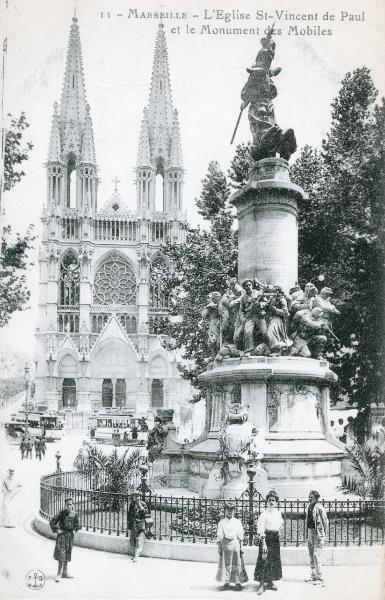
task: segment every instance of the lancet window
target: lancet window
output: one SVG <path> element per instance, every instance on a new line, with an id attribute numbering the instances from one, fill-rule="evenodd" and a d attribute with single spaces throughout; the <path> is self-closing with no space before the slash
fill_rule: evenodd
<path id="1" fill-rule="evenodd" d="M 70 251 L 65 254 L 62 260 L 60 267 L 59 298 L 59 303 L 61 306 L 72 307 L 77 307 L 79 304 L 80 269 L 79 261 L 75 253 Z"/>
<path id="2" fill-rule="evenodd" d="M 167 298 L 164 287 L 163 282 L 163 277 L 167 270 L 168 269 L 166 261 L 161 257 L 157 257 L 151 264 L 150 273 L 150 306 L 155 309 L 167 309 Z"/>

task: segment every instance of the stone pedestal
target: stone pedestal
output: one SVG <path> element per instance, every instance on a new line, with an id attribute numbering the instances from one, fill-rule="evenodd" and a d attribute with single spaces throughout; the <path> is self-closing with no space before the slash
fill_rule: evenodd
<path id="1" fill-rule="evenodd" d="M 231 196 L 231 201 L 237 209 L 238 223 L 238 275 L 241 282 L 247 278 L 257 278 L 264 283 L 281 285 L 287 292 L 298 280 L 298 203 L 306 196 L 301 188 L 290 181 L 288 161 L 280 158 L 268 158 L 259 161 L 251 168 L 248 184 Z"/>

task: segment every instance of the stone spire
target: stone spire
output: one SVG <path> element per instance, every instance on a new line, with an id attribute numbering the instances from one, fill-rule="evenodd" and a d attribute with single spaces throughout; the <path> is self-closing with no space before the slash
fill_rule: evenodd
<path id="1" fill-rule="evenodd" d="M 62 132 L 66 133 L 75 126 L 75 130 L 78 144 L 80 139 L 82 128 L 85 122 L 87 112 L 87 108 L 81 50 L 78 20 L 74 15 L 72 22 L 70 33 L 63 87 L 60 108 L 60 119 L 62 127 Z"/>
<path id="2" fill-rule="evenodd" d="M 164 27 L 160 22 L 157 34 L 153 64 L 150 93 L 148 108 L 148 118 L 151 149 L 154 156 L 161 151 L 165 160 L 167 157 L 169 146 L 169 136 L 172 128 L 173 112 L 167 50 Z"/>
<path id="3" fill-rule="evenodd" d="M 170 167 L 177 168 L 183 168 L 182 150 L 178 117 L 178 113 L 177 109 L 174 109 L 173 122 L 171 136 L 170 159 Z"/>
<path id="4" fill-rule="evenodd" d="M 62 158 L 61 153 L 61 147 L 60 124 L 58 110 L 58 105 L 56 101 L 54 104 L 54 112 L 52 120 L 49 146 L 48 157 L 48 162 L 61 162 Z"/>
<path id="5" fill-rule="evenodd" d="M 95 165 L 96 163 L 95 151 L 93 133 L 91 116 L 90 115 L 90 107 L 88 103 L 86 106 L 86 115 L 81 151 L 81 163 L 86 164 L 90 164 Z"/>
<path id="6" fill-rule="evenodd" d="M 144 108 L 139 140 L 139 144 L 137 160 L 137 166 L 151 166 L 150 149 L 149 129 L 148 120 L 148 112 L 147 108 Z"/>
<path id="7" fill-rule="evenodd" d="M 137 200 L 137 213 L 149 215 L 154 214 L 156 205 L 162 205 L 161 212 L 178 219 L 182 210 L 182 196 L 183 170 L 180 134 L 177 112 L 173 109 L 166 40 L 163 24 L 160 23 L 157 31 L 148 106 L 145 110 L 141 126 L 136 172 Z M 161 176 L 163 180 L 163 189 L 162 198 L 155 198 L 156 190 L 160 188 L 156 184 L 156 176 Z"/>
<path id="8" fill-rule="evenodd" d="M 97 169 L 95 153 L 93 132 L 89 106 L 86 100 L 78 20 L 75 15 L 72 20 L 66 62 L 63 87 L 59 112 L 56 102 L 52 123 L 47 167 L 48 175 L 48 204 L 57 207 L 96 210 L 97 198 Z"/>

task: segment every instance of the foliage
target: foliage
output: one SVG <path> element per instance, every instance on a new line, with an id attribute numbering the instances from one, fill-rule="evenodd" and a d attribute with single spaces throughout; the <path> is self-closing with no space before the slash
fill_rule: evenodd
<path id="1" fill-rule="evenodd" d="M 1 398 L 14 396 L 24 390 L 26 385 L 24 377 L 18 376 L 20 377 L 13 377 L 5 378 L 0 380 L 0 396 Z"/>
<path id="2" fill-rule="evenodd" d="M 250 153 L 251 141 L 246 144 L 242 143 L 237 145 L 235 154 L 232 160 L 228 174 L 231 181 L 231 184 L 234 189 L 239 189 L 245 185 L 248 179 L 249 171 L 254 162 Z"/>
<path id="3" fill-rule="evenodd" d="M 33 263 L 28 260 L 28 252 L 32 247 L 32 243 L 35 238 L 33 234 L 33 226 L 29 227 L 24 237 L 17 233 L 15 242 L 10 241 L 11 229 L 9 226 L 3 228 L 3 233 L 0 260 L 0 327 L 7 324 L 11 316 L 15 311 L 24 309 L 30 297 L 30 292 L 26 285 L 26 271 Z"/>
<path id="4" fill-rule="evenodd" d="M 384 343 L 385 338 L 383 265 L 385 260 L 384 247 L 385 232 L 384 223 L 384 167 L 385 163 L 384 144 L 384 104 L 373 106 L 377 94 L 367 68 L 361 68 L 345 76 L 338 96 L 332 104 L 332 119 L 330 131 L 323 143 L 323 152 L 305 146 L 291 170 L 292 180 L 302 186 L 309 195 L 309 199 L 302 209 L 300 216 L 299 243 L 300 279 L 302 284 L 311 280 L 320 287 L 328 284 L 334 291 L 335 301 L 342 314 L 335 322 L 335 332 L 342 342 L 335 354 L 328 357 L 339 378 L 338 392 L 364 408 L 371 402 L 382 401 L 384 389 L 383 365 L 385 360 Z"/>
<path id="5" fill-rule="evenodd" d="M 22 170 L 17 170 L 18 166 L 28 159 L 29 152 L 32 150 L 33 146 L 32 142 L 23 142 L 23 136 L 25 131 L 29 126 L 23 111 L 18 118 L 13 118 L 10 114 L 7 116 L 11 117 L 11 123 L 6 132 L 5 139 L 4 176 L 4 188 L 7 192 L 17 183 L 18 183 L 26 173 Z"/>
<path id="6" fill-rule="evenodd" d="M 28 261 L 28 252 L 32 247 L 33 237 L 33 226 L 30 225 L 25 235 L 13 234 L 10 226 L 4 227 L 2 231 L 0 265 L 0 327 L 6 325 L 14 312 L 25 308 L 30 296 L 30 292 L 26 285 L 26 270 L 33 264 Z M 11 124 L 6 133 L 5 140 L 4 175 L 4 190 L 9 191 L 26 173 L 22 170 L 18 170 L 18 166 L 28 159 L 29 152 L 34 147 L 31 142 L 23 143 L 23 136 L 25 129 L 29 127 L 23 111 L 18 119 L 12 118 Z"/>
<path id="7" fill-rule="evenodd" d="M 101 449 L 87 442 L 78 454 L 74 462 L 74 466 L 77 472 L 85 479 L 90 480 L 92 489 L 101 492 L 106 492 L 105 503 L 113 509 L 118 508 L 121 498 L 118 496 L 112 496 L 112 504 L 110 494 L 122 494 L 126 495 L 130 490 L 132 486 L 132 482 L 139 471 L 140 461 L 140 450 L 132 450 L 128 447 L 120 457 L 116 447 L 111 454 L 107 454 Z"/>
<path id="8" fill-rule="evenodd" d="M 384 482 L 384 464 L 384 454 L 376 447 L 371 447 L 367 444 L 361 444 L 356 439 L 350 448 L 346 446 L 346 449 L 351 466 L 359 477 L 354 479 L 345 481 L 342 487 L 347 490 L 355 493 L 364 499 L 383 500 L 385 491 Z"/>
<path id="9" fill-rule="evenodd" d="M 197 203 L 200 213 L 210 223 L 210 229 L 192 228 L 187 230 L 186 243 L 182 245 L 168 243 L 162 250 L 173 266 L 169 271 L 165 271 L 162 281 L 164 292 L 168 294 L 170 313 L 170 320 L 159 324 L 155 332 L 167 335 L 164 342 L 169 349 L 178 349 L 184 361 L 179 366 L 183 376 L 197 388 L 201 389 L 198 377 L 207 367 L 210 357 L 210 350 L 207 333 L 207 324 L 202 320 L 201 312 L 206 305 L 208 294 L 216 290 L 224 291 L 226 284 L 226 277 L 236 275 L 237 259 L 236 237 L 232 228 L 233 216 L 228 204 L 229 188 L 225 177 L 219 168 L 219 164 L 212 161 L 209 165 L 207 175 L 203 181 L 202 193 Z M 201 399 L 200 390 L 194 401 Z"/>

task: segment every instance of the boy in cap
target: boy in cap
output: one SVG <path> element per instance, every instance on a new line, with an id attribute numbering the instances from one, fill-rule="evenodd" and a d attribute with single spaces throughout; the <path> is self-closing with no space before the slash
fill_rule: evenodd
<path id="1" fill-rule="evenodd" d="M 220 590 L 226 590 L 230 589 L 230 584 L 235 584 L 235 590 L 240 591 L 242 588 L 241 584 L 248 580 L 243 561 L 241 548 L 243 543 L 244 531 L 242 523 L 238 518 L 234 517 L 234 505 L 227 503 L 225 506 L 225 517 L 219 521 L 217 529 L 217 540 L 219 556 L 219 562 L 216 580 L 224 583 Z"/>

